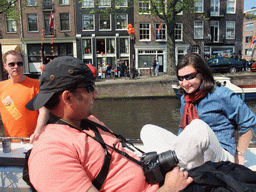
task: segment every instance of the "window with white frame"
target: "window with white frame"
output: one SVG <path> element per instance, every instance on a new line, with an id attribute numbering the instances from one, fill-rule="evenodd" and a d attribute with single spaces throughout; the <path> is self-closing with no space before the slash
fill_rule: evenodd
<path id="1" fill-rule="evenodd" d="M 164 14 L 162 13 L 166 12 L 167 6 L 167 0 L 163 0 L 163 5 L 162 2 L 160 0 L 156 0 L 155 4 L 157 9 L 160 14 Z"/>
<path id="2" fill-rule="evenodd" d="M 199 53 L 199 47 L 197 46 L 192 46 L 192 53 Z"/>
<path id="3" fill-rule="evenodd" d="M 70 13 L 60 13 L 60 27 L 62 31 L 65 30 L 70 30 L 69 14 Z"/>
<path id="4" fill-rule="evenodd" d="M 116 0 L 115 2 L 115 6 L 118 7 L 127 7 L 128 5 L 128 4 L 127 0 Z"/>
<path id="5" fill-rule="evenodd" d="M 94 18 L 94 14 L 83 14 L 82 17 L 82 30 L 84 31 L 89 30 L 93 30 L 95 29 L 94 20 L 95 16 Z"/>
<path id="6" fill-rule="evenodd" d="M 8 17 L 7 20 L 7 32 L 17 32 L 17 24 L 16 20 L 12 19 Z"/>
<path id="7" fill-rule="evenodd" d="M 59 5 L 69 5 L 69 0 L 59 0 Z"/>
<path id="8" fill-rule="evenodd" d="M 247 23 L 245 26 L 245 31 L 253 31 L 253 23 Z"/>
<path id="9" fill-rule="evenodd" d="M 36 6 L 37 5 L 36 0 L 26 0 L 26 5 L 29 6 Z"/>
<path id="10" fill-rule="evenodd" d="M 211 11 L 210 15 L 213 16 L 219 16 L 220 14 L 220 0 L 210 0 L 211 2 Z"/>
<path id="11" fill-rule="evenodd" d="M 94 0 L 82 0 L 82 7 L 87 8 L 94 7 Z"/>
<path id="12" fill-rule="evenodd" d="M 54 29 L 53 31 L 54 26 L 53 24 L 53 28 L 51 27 L 50 26 L 50 13 L 49 12 L 45 12 L 44 15 L 44 31 L 45 35 L 53 35 L 54 33 Z"/>
<path id="13" fill-rule="evenodd" d="M 175 26 L 175 41 L 182 41 L 183 39 L 183 24 L 181 23 L 176 23 Z"/>
<path id="14" fill-rule="evenodd" d="M 37 14 L 29 14 L 27 15 L 28 23 L 28 31 L 30 32 L 34 32 L 38 31 L 37 18 Z"/>
<path id="15" fill-rule="evenodd" d="M 120 53 L 129 53 L 129 43 L 128 38 L 120 38 Z"/>
<path id="16" fill-rule="evenodd" d="M 128 27 L 128 15 L 126 14 L 116 14 L 116 29 L 118 30 L 127 29 Z"/>
<path id="17" fill-rule="evenodd" d="M 99 6 L 102 7 L 110 7 L 111 5 L 111 0 L 99 0 L 98 3 L 99 1 Z"/>
<path id="18" fill-rule="evenodd" d="M 92 43 L 91 39 L 85 39 L 84 42 L 84 54 L 91 54 L 92 52 Z"/>
<path id="19" fill-rule="evenodd" d="M 227 13 L 232 14 L 236 13 L 235 12 L 236 0 L 227 0 Z"/>
<path id="20" fill-rule="evenodd" d="M 253 36 L 246 36 L 245 39 L 245 43 L 251 43 Z"/>
<path id="21" fill-rule="evenodd" d="M 152 38 L 150 36 L 151 32 L 151 28 L 150 23 L 140 23 L 139 26 L 139 39 L 143 41 L 144 40 L 148 41 L 149 40 Z"/>
<path id="22" fill-rule="evenodd" d="M 197 13 L 201 13 L 205 10 L 203 8 L 204 4 L 204 0 L 195 0 L 194 7 L 194 11 Z"/>
<path id="23" fill-rule="evenodd" d="M 113 38 L 106 38 L 106 43 L 107 53 L 115 53 L 115 39 Z"/>
<path id="24" fill-rule="evenodd" d="M 194 39 L 203 39 L 203 21 L 196 20 L 195 22 L 194 20 Z"/>
<path id="25" fill-rule="evenodd" d="M 226 38 L 229 39 L 234 39 L 235 37 L 235 21 L 226 21 Z"/>
<path id="26" fill-rule="evenodd" d="M 100 30 L 110 30 L 111 28 L 111 22 L 110 24 L 111 19 L 111 15 L 107 14 L 100 14 L 99 19 L 100 27 L 99 25 Z"/>
<path id="27" fill-rule="evenodd" d="M 165 23 L 157 23 L 156 26 L 156 40 L 167 40 L 167 28 Z"/>
<path id="28" fill-rule="evenodd" d="M 245 55 L 247 56 L 251 56 L 252 54 L 252 49 L 245 49 Z"/>
<path id="29" fill-rule="evenodd" d="M 149 12 L 150 6 L 150 2 L 146 0 L 139 0 L 139 13 L 142 14 L 151 14 Z"/>

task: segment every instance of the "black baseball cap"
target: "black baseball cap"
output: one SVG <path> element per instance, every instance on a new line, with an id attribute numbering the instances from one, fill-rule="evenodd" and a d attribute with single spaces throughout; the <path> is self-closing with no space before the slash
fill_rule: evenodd
<path id="1" fill-rule="evenodd" d="M 54 93 L 63 91 L 68 90 L 73 88 L 79 84 L 85 84 L 92 85 L 94 84 L 93 79 L 93 75 L 89 67 L 85 64 L 79 59 L 69 56 L 61 56 L 63 57 L 58 57 L 54 59 L 46 65 L 40 78 L 40 84 L 39 93 L 31 100 L 26 104 L 26 108 L 33 111 L 39 109 L 45 105 L 54 94 Z"/>

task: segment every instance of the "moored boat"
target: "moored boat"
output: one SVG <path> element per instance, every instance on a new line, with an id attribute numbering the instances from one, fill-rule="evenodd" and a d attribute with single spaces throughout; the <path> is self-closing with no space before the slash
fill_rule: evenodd
<path id="1" fill-rule="evenodd" d="M 29 187 L 22 178 L 24 159 L 25 161 L 25 152 L 26 152 L 33 147 L 32 146 L 28 141 L 24 142 L 23 143 L 21 138 L 21 142 L 12 142 L 11 145 L 11 152 L 7 153 L 4 153 L 2 144 L 1 143 L 0 152 L 0 183 L 1 181 L 0 191 L 30 191 Z M 256 149 L 255 145 L 250 145 L 254 147 L 249 147 L 245 155 L 245 166 L 249 167 L 251 170 L 256 171 Z M 142 150 L 143 150 L 143 145 L 139 140 L 133 141 L 134 145 Z M 142 154 L 138 151 L 134 151 L 135 154 L 139 156 Z M 1 139 L 5 139 L 2 136 Z M 127 150 L 131 150 L 129 149 L 127 148 Z"/>
<path id="2" fill-rule="evenodd" d="M 219 82 L 224 86 L 227 87 L 232 90 L 239 95 L 242 100 L 244 101 L 253 100 L 251 99 L 256 99 L 256 85 L 247 85 L 239 86 L 232 84 L 229 77 L 214 77 L 215 80 Z M 178 91 L 179 89 L 179 85 L 177 84 L 173 84 L 172 87 L 177 97 L 179 98 L 183 95 Z"/>
<path id="3" fill-rule="evenodd" d="M 29 138 L 16 138 L 14 139 L 16 140 L 11 142 L 11 151 L 7 153 L 3 151 L 4 148 L 2 140 L 7 139 L 12 139 L 10 138 L 4 137 L 0 137 L 1 142 L 0 147 L 0 183 L 1 183 L 0 187 L 0 191 L 4 192 L 5 191 L 30 191 L 29 187 L 22 178 L 23 172 L 23 167 L 25 159 L 25 152 L 26 152 L 33 147 L 32 146 L 29 142 Z"/>

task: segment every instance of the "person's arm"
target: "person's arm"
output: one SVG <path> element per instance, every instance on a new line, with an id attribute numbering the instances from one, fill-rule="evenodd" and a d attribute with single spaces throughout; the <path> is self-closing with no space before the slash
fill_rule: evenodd
<path id="1" fill-rule="evenodd" d="M 165 177 L 165 181 L 163 186 L 156 191 L 159 192 L 178 192 L 184 189 L 191 183 L 192 183 L 193 179 L 192 178 L 188 176 L 188 172 L 187 171 L 183 171 L 181 170 L 177 167 L 175 167 L 172 171 L 168 172 Z"/>
<path id="2" fill-rule="evenodd" d="M 244 165 L 244 154 L 245 154 L 248 147 L 253 136 L 253 133 L 251 129 L 248 130 L 248 131 L 241 135 L 238 141 L 237 148 L 237 152 L 235 156 L 235 162 L 241 165 Z"/>
<path id="3" fill-rule="evenodd" d="M 30 143 L 33 143 L 37 137 L 38 137 L 42 130 L 42 129 L 46 124 L 49 118 L 49 110 L 47 108 L 43 107 L 39 109 L 39 113 L 37 121 L 37 124 L 34 132 L 30 137 Z"/>
<path id="4" fill-rule="evenodd" d="M 253 136 L 253 132 L 255 131 L 256 121 L 256 117 L 255 115 L 247 105 L 235 93 L 230 94 L 229 92 L 230 96 L 225 98 L 223 105 L 223 107 L 226 103 L 225 112 L 226 116 L 230 119 L 233 119 L 237 125 L 239 125 L 240 128 L 239 133 L 240 131 L 240 136 L 239 136 L 236 148 L 237 151 L 234 157 L 235 157 L 235 163 L 242 165 L 244 165 L 244 155 L 246 151 Z"/>

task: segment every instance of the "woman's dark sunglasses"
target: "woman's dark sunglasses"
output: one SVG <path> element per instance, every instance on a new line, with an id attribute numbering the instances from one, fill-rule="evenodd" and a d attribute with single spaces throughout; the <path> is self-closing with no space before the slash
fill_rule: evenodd
<path id="1" fill-rule="evenodd" d="M 85 88 L 86 89 L 88 93 L 93 93 L 95 89 L 93 86 L 94 85 L 81 85 L 75 88 Z"/>
<path id="2" fill-rule="evenodd" d="M 191 80 L 195 78 L 197 74 L 197 72 L 194 72 L 196 73 L 192 73 L 184 76 L 177 76 L 177 77 L 179 81 L 183 81 L 184 79 L 189 80 Z"/>
<path id="3" fill-rule="evenodd" d="M 19 62 L 15 63 L 16 62 L 12 62 L 8 63 L 9 68 L 10 67 L 14 67 L 15 65 L 16 63 L 18 67 L 19 65 L 19 67 L 23 66 L 23 62 Z"/>

